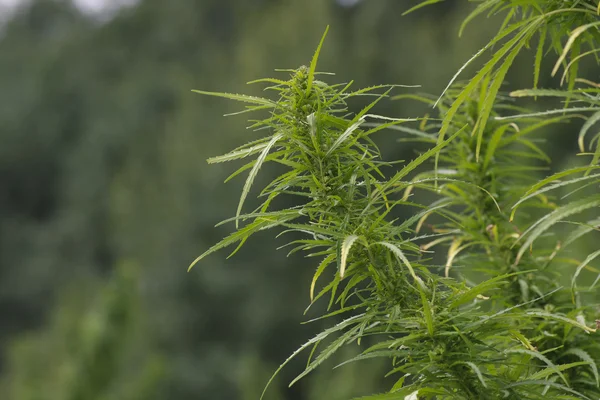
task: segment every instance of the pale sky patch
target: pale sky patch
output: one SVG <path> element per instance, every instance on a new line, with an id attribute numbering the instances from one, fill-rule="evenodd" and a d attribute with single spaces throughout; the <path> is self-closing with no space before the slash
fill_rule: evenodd
<path id="1" fill-rule="evenodd" d="M 107 11 L 113 10 L 122 6 L 130 5 L 134 4 L 137 0 L 73 0 L 76 5 L 84 12 L 89 13 L 99 13 Z M 0 0 L 0 6 L 8 6 L 9 8 L 13 8 L 21 4 L 28 2 L 30 0 Z"/>

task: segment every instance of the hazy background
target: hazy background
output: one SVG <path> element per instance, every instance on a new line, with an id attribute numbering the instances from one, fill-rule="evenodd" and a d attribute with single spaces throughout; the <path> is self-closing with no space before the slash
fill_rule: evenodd
<path id="1" fill-rule="evenodd" d="M 418 1 L 378 0 L 161 0 L 123 1 L 32 1 L 0 0 L 0 243 L 0 398 L 14 400 L 46 400 L 257 399 L 269 376 L 288 355 L 318 330 L 320 324 L 300 325 L 315 264 L 297 254 L 289 258 L 270 234 L 254 238 L 235 258 L 225 260 L 226 252 L 211 257 L 187 274 L 188 263 L 231 230 L 232 226 L 213 227 L 217 222 L 234 214 L 243 178 L 221 183 L 238 165 L 207 165 L 205 159 L 258 137 L 259 133 L 246 130 L 244 117 L 221 117 L 240 108 L 234 104 L 193 94 L 191 89 L 255 93 L 260 88 L 244 86 L 248 80 L 279 74 L 272 70 L 307 64 L 327 24 L 332 25 L 322 53 L 320 69 L 338 73 L 330 82 L 354 80 L 360 86 L 383 83 L 421 84 L 423 92 L 438 93 L 457 69 L 489 39 L 495 24 L 478 18 L 459 41 L 457 34 L 459 23 L 472 3 L 448 1 L 402 18 L 401 13 Z M 380 363 L 355 364 L 331 371 L 334 361 L 288 390 L 287 383 L 300 371 L 301 363 L 291 364 L 278 378 L 266 398 L 272 400 L 341 400 L 386 388 Z M 410 159 L 415 151 L 397 142 L 395 133 L 382 133 L 378 138 L 389 158 Z M 509 79 L 514 86 L 531 86 L 531 53 L 513 69 Z M 397 117 L 415 116 L 418 110 L 405 102 L 386 102 L 378 112 Z M 555 137 L 549 150 L 553 154 L 576 148 L 572 139 Z M 264 169 L 265 179 L 275 171 Z"/>

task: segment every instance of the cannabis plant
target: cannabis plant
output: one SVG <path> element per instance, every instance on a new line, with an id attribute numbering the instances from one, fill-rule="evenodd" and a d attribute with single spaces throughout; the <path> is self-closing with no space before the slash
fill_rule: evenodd
<path id="1" fill-rule="evenodd" d="M 382 116 L 373 111 L 378 102 L 389 99 L 398 86 L 383 85 L 354 90 L 353 83 L 327 83 L 316 69 L 325 34 L 308 66 L 282 71 L 287 77 L 256 80 L 274 96 L 264 97 L 197 91 L 245 103 L 244 111 L 262 115 L 251 120 L 250 128 L 266 132 L 266 136 L 207 161 L 211 163 L 251 158 L 231 176 L 248 173 L 235 216 L 227 221 L 236 224 L 234 232 L 198 257 L 189 268 L 214 251 L 235 245 L 232 255 L 256 232 L 274 228 L 280 235 L 291 234 L 290 253 L 302 252 L 315 261 L 313 281 L 308 284 L 310 305 L 325 298 L 328 313 L 320 317 L 336 321 L 293 353 L 274 374 L 306 349 L 309 358 L 305 368 L 291 384 L 306 376 L 344 346 L 355 343 L 363 346 L 361 354 L 343 364 L 370 358 L 385 358 L 395 382 L 387 393 L 371 396 L 367 399 L 598 399 L 600 395 L 600 339 L 597 335 L 599 270 L 592 266 L 600 251 L 574 256 L 571 247 L 584 237 L 598 236 L 600 134 L 593 129 L 600 120 L 600 85 L 580 75 L 579 62 L 597 63 L 600 7 L 594 1 L 523 0 L 482 0 L 464 24 L 483 13 L 506 15 L 498 34 L 461 68 L 440 96 L 404 92 L 394 97 L 421 101 L 437 110 L 438 116 L 413 119 Z M 550 125 L 584 119 L 578 138 L 581 154 L 588 162 L 537 181 L 535 176 L 553 166 L 543 147 L 544 132 Z M 409 163 L 383 160 L 376 143 L 376 133 L 385 130 L 399 134 L 402 141 L 413 141 L 429 147 Z M 534 47 L 533 89 L 502 93 L 503 80 L 518 53 Z M 261 205 L 247 213 L 243 208 L 261 167 L 269 162 L 279 164 L 285 171 L 260 189 Z M 566 89 L 538 89 L 540 71 L 549 51 L 556 54 L 552 74 L 560 72 Z M 523 97 L 546 97 L 562 101 L 556 108 L 541 112 L 524 109 L 516 100 Z M 464 83 L 456 82 L 461 71 L 494 50 L 477 74 Z M 350 99 L 369 95 L 375 99 L 359 112 L 351 110 Z M 279 208 L 280 198 L 294 198 L 295 207 Z M 426 1 L 410 11 L 438 1 Z M 562 277 L 569 270 L 568 284 Z"/>

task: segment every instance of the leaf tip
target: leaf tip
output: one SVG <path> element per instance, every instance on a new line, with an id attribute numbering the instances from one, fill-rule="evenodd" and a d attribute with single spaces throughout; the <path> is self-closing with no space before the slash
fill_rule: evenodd
<path id="1" fill-rule="evenodd" d="M 188 267 L 187 272 L 189 273 L 194 266 L 202 259 L 204 255 L 200 255 L 202 256 L 198 256 Z"/>

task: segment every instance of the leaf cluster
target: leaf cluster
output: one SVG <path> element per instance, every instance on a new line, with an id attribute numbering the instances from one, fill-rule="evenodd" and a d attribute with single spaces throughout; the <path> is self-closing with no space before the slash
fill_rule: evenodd
<path id="1" fill-rule="evenodd" d="M 251 119 L 251 128 L 268 134 L 211 160 L 211 164 L 253 157 L 230 177 L 249 171 L 235 217 L 224 222 L 235 222 L 236 231 L 198 257 L 190 267 L 217 250 L 237 244 L 233 254 L 256 232 L 279 227 L 280 234 L 295 233 L 289 254 L 300 252 L 319 259 L 310 287 L 311 304 L 328 297 L 327 313 L 321 317 L 339 321 L 302 345 L 276 372 L 306 349 L 310 355 L 305 369 L 291 384 L 315 370 L 344 345 L 370 343 L 360 355 L 344 363 L 379 357 L 388 359 L 395 382 L 388 393 L 367 399 L 592 399 L 600 396 L 600 347 L 596 330 L 598 306 L 595 294 L 600 278 L 600 271 L 591 266 L 600 250 L 579 258 L 568 251 L 582 237 L 597 234 L 599 219 L 592 214 L 600 208 L 599 184 L 600 134 L 593 129 L 600 118 L 599 85 L 578 76 L 577 63 L 586 56 L 597 56 L 599 12 L 593 1 L 517 1 L 483 0 L 464 23 L 480 14 L 506 14 L 500 32 L 457 73 L 439 98 L 412 94 L 395 97 L 416 99 L 437 108 L 438 118 L 404 119 L 381 116 L 372 112 L 377 103 L 391 96 L 392 84 L 352 90 L 353 83 L 329 84 L 321 80 L 316 68 L 325 34 L 309 66 L 287 71 L 288 80 L 270 78 L 251 82 L 264 84 L 271 97 L 197 91 L 247 104 L 242 112 L 262 113 L 262 118 Z M 581 155 L 590 159 L 585 165 L 561 171 L 540 180 L 537 175 L 553 166 L 543 149 L 543 132 L 548 126 L 576 119 L 585 119 L 578 137 Z M 384 161 L 372 135 L 383 130 L 401 133 L 404 140 L 425 143 L 429 148 L 410 162 Z M 514 58 L 536 38 L 533 89 L 502 94 L 501 87 Z M 562 66 L 569 87 L 564 90 L 537 89 L 542 59 L 548 49 L 558 54 L 553 74 Z M 261 205 L 247 214 L 242 209 L 264 163 L 276 162 L 286 170 L 260 190 Z M 516 105 L 515 99 L 528 96 L 560 99 L 562 107 L 537 113 Z M 466 66 L 493 48 L 495 53 L 467 83 L 455 82 Z M 358 96 L 374 96 L 374 100 L 357 113 L 351 111 L 347 101 Z M 276 198 L 293 195 L 299 205 L 280 210 Z M 570 285 L 562 283 L 564 271 L 571 271 Z M 595 274 L 596 279 L 582 283 L 581 275 Z M 421 193 L 429 193 L 430 202 L 421 201 Z M 560 198 L 563 188 L 571 191 Z M 410 212 L 408 219 L 396 217 Z M 442 255 L 442 266 L 434 261 Z M 416 8 L 438 1 L 426 1 Z"/>

